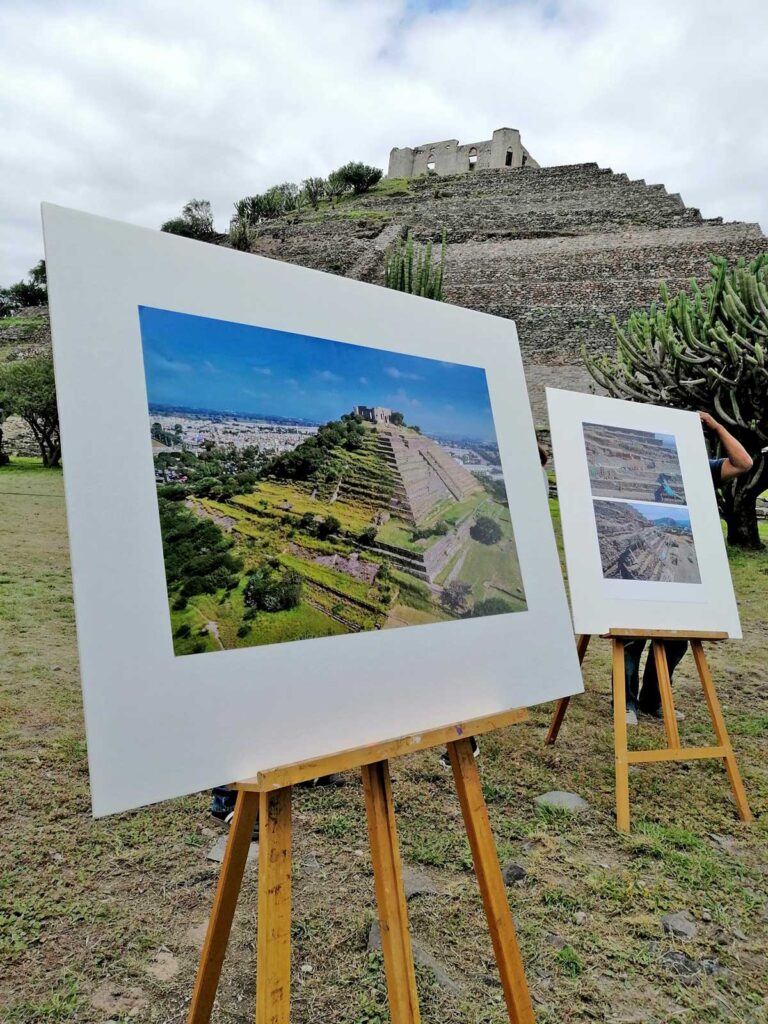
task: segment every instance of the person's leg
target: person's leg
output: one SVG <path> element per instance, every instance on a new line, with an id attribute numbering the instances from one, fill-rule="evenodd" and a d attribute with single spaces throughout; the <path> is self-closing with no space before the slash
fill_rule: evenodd
<path id="1" fill-rule="evenodd" d="M 643 675 L 643 684 L 638 703 L 641 712 L 657 717 L 661 717 L 661 700 L 654 656 L 652 648 L 648 655 Z M 687 649 L 687 640 L 665 640 L 664 644 L 669 669 L 670 681 L 676 667 L 682 659 Z M 679 713 L 677 717 L 683 717 Z"/>
<path id="2" fill-rule="evenodd" d="M 628 711 L 636 711 L 638 703 L 639 679 L 639 669 L 641 657 L 646 643 L 646 639 L 625 640 L 624 649 L 626 702 Z"/>
<path id="3" fill-rule="evenodd" d="M 219 820 L 226 823 L 230 819 L 235 807 L 237 792 L 228 786 L 220 786 L 213 789 L 211 795 L 210 813 Z"/>

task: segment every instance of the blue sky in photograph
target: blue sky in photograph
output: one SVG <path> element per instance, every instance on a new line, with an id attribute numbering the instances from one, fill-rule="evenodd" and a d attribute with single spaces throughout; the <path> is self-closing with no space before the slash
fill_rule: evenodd
<path id="1" fill-rule="evenodd" d="M 292 417 L 319 422 L 336 419 L 355 405 L 381 405 L 403 413 L 406 423 L 419 425 L 425 433 L 482 440 L 496 440 L 485 374 L 483 369 L 307 336 L 147 307 L 138 307 L 149 403 L 255 415 Z"/>
<path id="2" fill-rule="evenodd" d="M 660 519 L 671 519 L 678 525 L 684 528 L 690 529 L 690 516 L 687 506 L 648 503 L 640 502 L 627 502 L 637 511 L 646 518 L 654 522 Z"/>

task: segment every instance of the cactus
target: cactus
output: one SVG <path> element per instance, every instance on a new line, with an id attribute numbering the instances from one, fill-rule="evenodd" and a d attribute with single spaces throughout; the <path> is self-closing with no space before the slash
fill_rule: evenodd
<path id="1" fill-rule="evenodd" d="M 614 397 L 680 408 L 705 410 L 725 425 L 746 447 L 755 461 L 752 470 L 723 489 L 720 507 L 728 526 L 728 541 L 740 547 L 761 547 L 755 512 L 755 500 L 768 485 L 768 366 L 765 359 L 768 346 L 768 253 L 763 253 L 747 265 L 742 257 L 732 269 L 724 258 L 711 256 L 710 281 L 703 290 L 691 279 L 690 290 L 671 296 L 665 282 L 660 285 L 660 300 L 645 311 L 633 311 L 624 326 L 612 319 L 617 339 L 616 356 L 595 356 L 582 349 L 585 365 L 594 380 Z"/>
<path id="2" fill-rule="evenodd" d="M 440 259 L 438 264 L 433 264 L 433 245 L 431 240 L 424 245 L 417 246 L 410 231 L 405 240 L 399 238 L 388 254 L 385 266 L 385 287 L 440 301 L 443 299 L 443 283 L 446 248 L 446 234 L 444 229 L 442 235 Z"/>

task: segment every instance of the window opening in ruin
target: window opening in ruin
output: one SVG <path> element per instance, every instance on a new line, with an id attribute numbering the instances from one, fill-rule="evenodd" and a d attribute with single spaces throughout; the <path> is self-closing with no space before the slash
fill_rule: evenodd
<path id="1" fill-rule="evenodd" d="M 472 148 L 469 152 L 469 171 L 474 170 L 478 159 L 477 154 L 477 148 Z"/>
<path id="2" fill-rule="evenodd" d="M 512 167 L 513 163 L 513 151 L 511 148 L 507 150 L 505 160 L 505 167 Z"/>
<path id="3" fill-rule="evenodd" d="M 524 153 L 522 157 L 521 166 L 523 167 L 526 165 L 527 161 L 527 157 Z"/>
<path id="4" fill-rule="evenodd" d="M 436 164 L 434 154 L 430 154 L 427 163 L 427 169 L 428 173 L 433 174 L 436 172 Z"/>

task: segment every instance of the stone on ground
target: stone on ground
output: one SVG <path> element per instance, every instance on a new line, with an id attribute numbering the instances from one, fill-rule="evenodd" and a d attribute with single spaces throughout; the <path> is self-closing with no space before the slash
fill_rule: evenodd
<path id="1" fill-rule="evenodd" d="M 441 891 L 436 884 L 426 873 L 403 863 L 402 870 L 403 882 L 406 899 L 422 895 L 428 895 L 437 894 Z"/>
<path id="2" fill-rule="evenodd" d="M 458 994 L 462 991 L 460 985 L 451 978 L 445 966 L 436 959 L 433 954 L 412 937 L 411 938 L 414 962 L 429 969 L 433 974 L 438 985 L 447 991 Z M 369 952 L 381 951 L 381 935 L 379 921 L 375 920 L 372 924 L 369 931 L 367 948 Z"/>
<path id="3" fill-rule="evenodd" d="M 550 791 L 535 798 L 534 803 L 540 807 L 546 807 L 565 810 L 577 814 L 582 813 L 589 809 L 589 803 L 578 795 L 563 791 Z"/>
<path id="4" fill-rule="evenodd" d="M 661 923 L 665 932 L 674 936 L 684 938 L 693 938 L 696 934 L 698 929 L 696 924 L 691 917 L 689 911 L 680 911 L 674 913 L 665 915 L 662 919 Z"/>
<path id="5" fill-rule="evenodd" d="M 207 859 L 216 863 L 222 863 L 224 858 L 228 836 L 223 833 L 208 851 L 206 855 Z M 248 864 L 252 863 L 258 859 L 258 844 L 252 841 L 249 846 L 246 862 Z"/>
<path id="6" fill-rule="evenodd" d="M 523 881 L 527 876 L 527 871 L 521 866 L 514 863 L 509 863 L 502 870 L 503 879 L 506 885 L 509 886 L 517 882 Z"/>

